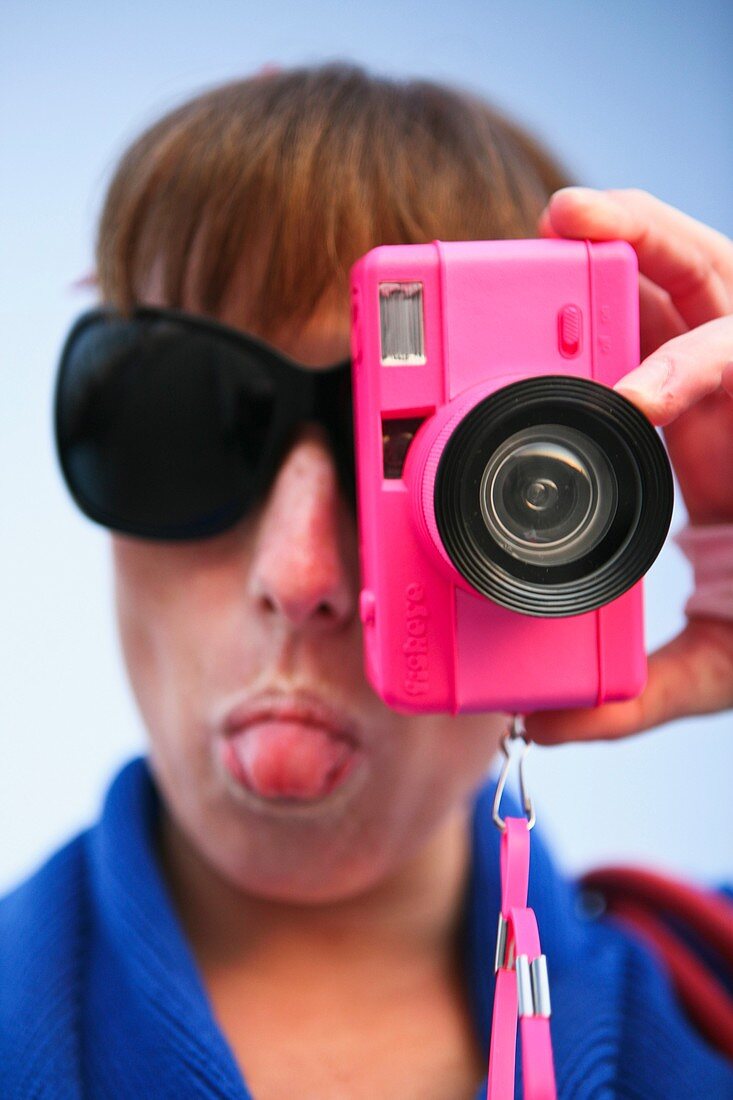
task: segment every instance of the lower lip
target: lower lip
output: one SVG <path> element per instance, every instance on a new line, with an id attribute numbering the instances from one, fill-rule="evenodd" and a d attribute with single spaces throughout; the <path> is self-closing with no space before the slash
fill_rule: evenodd
<path id="1" fill-rule="evenodd" d="M 319 726 L 295 721 L 269 720 L 256 723 L 229 735 L 221 742 L 224 767 L 238 784 L 264 800 L 281 803 L 311 803 L 320 801 L 344 785 L 363 757 L 363 752 L 350 741 Z"/>

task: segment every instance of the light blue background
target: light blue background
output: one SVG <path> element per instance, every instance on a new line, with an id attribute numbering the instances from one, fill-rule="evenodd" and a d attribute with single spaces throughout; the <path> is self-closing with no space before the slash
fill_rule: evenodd
<path id="1" fill-rule="evenodd" d="M 71 833 L 93 819 L 113 770 L 143 745 L 143 734 L 126 684 L 115 638 L 107 536 L 77 515 L 63 491 L 51 446 L 50 398 L 57 351 L 70 319 L 92 300 L 72 284 L 91 269 L 93 228 L 106 181 L 118 155 L 145 124 L 197 90 L 272 62 L 287 64 L 338 58 L 357 60 L 384 74 L 426 76 L 461 84 L 493 98 L 554 145 L 578 180 L 596 186 L 640 186 L 727 233 L 733 231 L 733 6 L 728 2 L 469 2 L 269 2 L 45 3 L 4 2 L 0 16 L 2 284 L 2 348 L 0 454 L 3 523 L 0 547 L 2 768 L 0 774 L 0 889 L 21 877 Z M 542 823 L 562 862 L 572 870 L 612 858 L 646 861 L 702 879 L 731 878 L 733 715 L 684 720 L 622 743 L 533 751 L 530 773 Z M 648 642 L 654 649 L 679 630 L 690 573 L 679 551 L 669 543 L 650 574 L 647 589 Z"/>

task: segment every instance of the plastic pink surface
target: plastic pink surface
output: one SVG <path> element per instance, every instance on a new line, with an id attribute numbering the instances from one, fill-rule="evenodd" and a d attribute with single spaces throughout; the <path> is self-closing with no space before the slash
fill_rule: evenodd
<path id="1" fill-rule="evenodd" d="M 530 848 L 528 821 L 524 818 L 507 817 L 501 843 L 502 918 L 507 922 L 504 958 L 496 973 L 487 1087 L 487 1100 L 514 1100 L 516 1040 L 519 1004 L 515 965 L 518 956 L 525 956 L 530 964 L 541 955 L 540 939 L 535 914 L 527 905 Z M 519 1018 L 521 1038 L 523 1084 L 525 1100 L 557 1100 L 549 1017 L 527 1013 Z"/>
<path id="2" fill-rule="evenodd" d="M 440 543 L 432 507 L 432 492 L 441 444 L 455 423 L 483 398 L 514 381 L 551 374 L 573 375 L 611 386 L 639 363 L 637 260 L 632 248 L 624 242 L 522 240 L 455 242 L 375 248 L 352 267 L 352 348 L 364 639 L 367 676 L 377 692 L 392 708 L 407 712 L 528 712 L 545 708 L 592 706 L 639 696 L 646 679 L 642 581 L 601 609 L 565 618 L 536 618 L 504 608 L 475 591 L 455 569 Z M 422 284 L 424 307 L 424 363 L 385 365 L 381 361 L 379 284 L 411 281 Z M 411 444 L 401 479 L 383 476 L 383 422 L 411 418 L 424 420 Z"/>

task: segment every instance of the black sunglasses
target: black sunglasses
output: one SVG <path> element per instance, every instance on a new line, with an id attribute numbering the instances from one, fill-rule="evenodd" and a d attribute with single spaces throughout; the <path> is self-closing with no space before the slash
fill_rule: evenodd
<path id="1" fill-rule="evenodd" d="M 54 410 L 57 451 L 65 481 L 76 503 L 90 519 L 118 532 L 159 540 L 201 539 L 234 526 L 265 494 L 300 425 L 309 420 L 325 427 L 346 497 L 355 504 L 354 457 L 350 360 L 322 369 L 310 369 L 289 359 L 262 341 L 221 324 L 175 310 L 144 307 L 127 316 L 105 308 L 88 311 L 74 325 L 63 347 L 56 384 Z"/>

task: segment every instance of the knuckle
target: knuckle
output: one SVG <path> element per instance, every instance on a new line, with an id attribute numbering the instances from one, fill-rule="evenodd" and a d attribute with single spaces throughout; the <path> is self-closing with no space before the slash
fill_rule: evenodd
<path id="1" fill-rule="evenodd" d="M 654 403 L 656 414 L 661 424 L 667 424 L 674 420 L 680 415 L 683 410 L 683 403 L 679 394 L 673 391 L 664 390 L 655 396 Z"/>
<path id="2" fill-rule="evenodd" d="M 711 256 L 698 249 L 686 262 L 684 271 L 668 283 L 668 293 L 675 299 L 683 299 L 691 296 L 698 292 L 707 285 L 713 276 L 714 270 Z"/>
<path id="3" fill-rule="evenodd" d="M 680 389 L 680 379 L 684 377 L 686 372 L 695 370 L 695 365 L 691 356 L 687 355 L 681 348 L 673 353 L 668 353 L 655 357 L 655 366 L 659 365 L 661 377 L 659 383 L 654 392 L 653 402 L 656 413 L 664 422 L 668 422 L 676 418 L 683 410 L 683 401 Z"/>

